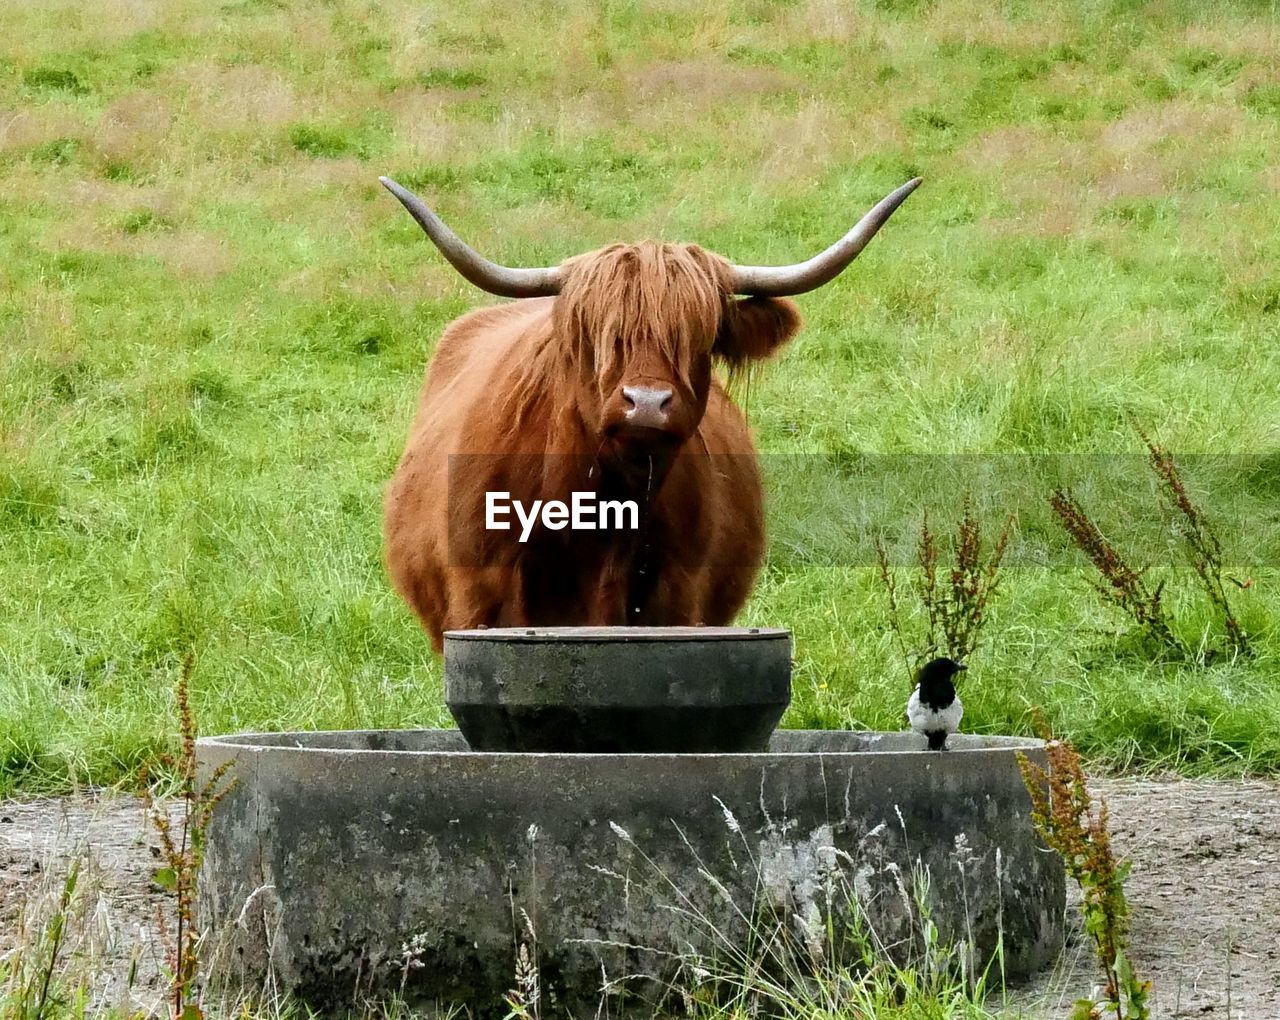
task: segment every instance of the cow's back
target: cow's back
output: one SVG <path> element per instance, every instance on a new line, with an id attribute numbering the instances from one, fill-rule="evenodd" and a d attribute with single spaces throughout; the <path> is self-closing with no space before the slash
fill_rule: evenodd
<path id="1" fill-rule="evenodd" d="M 549 319 L 552 300 L 532 299 L 478 309 L 459 318 L 446 327 L 434 351 L 421 393 L 410 441 L 425 421 L 432 432 L 438 434 L 453 424 L 459 431 L 470 417 L 492 402 L 499 379 L 523 353 L 520 348 L 527 345 L 532 331 L 545 327 Z"/>

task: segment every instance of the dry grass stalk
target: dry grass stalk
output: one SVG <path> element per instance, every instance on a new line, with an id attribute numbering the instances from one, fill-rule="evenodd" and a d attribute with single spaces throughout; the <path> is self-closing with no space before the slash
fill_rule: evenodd
<path id="1" fill-rule="evenodd" d="M 538 971 L 529 952 L 528 943 L 521 942 L 517 956 L 515 977 L 516 987 L 508 992 L 505 998 L 509 1011 L 507 1015 L 508 1020 L 537 1020 L 539 1016 L 540 992 Z"/>
<path id="2" fill-rule="evenodd" d="M 883 544 L 876 541 L 879 576 L 887 594 L 890 626 L 898 641 L 909 669 L 939 654 L 964 662 L 979 646 L 981 630 L 987 622 L 989 606 L 1000 585 L 1000 570 L 1015 520 L 1013 516 L 1007 518 L 988 555 L 984 556 L 981 522 L 974 510 L 971 497 L 966 494 L 962 502 L 962 514 L 952 546 L 955 561 L 948 567 L 940 567 L 939 537 L 931 527 L 927 510 L 923 515 L 916 551 L 917 575 L 914 586 L 926 617 L 926 630 L 913 652 L 909 651 L 896 580 Z"/>
<path id="3" fill-rule="evenodd" d="M 158 835 L 163 865 L 152 876 L 157 885 L 172 894 L 174 910 L 173 927 L 167 925 L 162 911 L 157 911 L 158 924 L 168 958 L 170 987 L 168 996 L 173 1020 L 198 1020 L 204 1015 L 200 1004 L 201 988 L 198 950 L 200 939 L 195 916 L 196 888 L 204 850 L 205 838 L 215 807 L 234 785 L 223 782 L 230 763 L 219 765 L 202 785 L 197 779 L 196 739 L 197 729 L 190 703 L 189 685 L 195 658 L 189 653 L 181 668 L 176 693 L 180 722 L 180 750 L 177 758 L 166 755 L 161 760 L 162 765 L 176 772 L 182 810 L 176 826 L 165 805 L 155 800 L 147 783 L 142 784 L 149 817 Z"/>
<path id="4" fill-rule="evenodd" d="M 60 981 L 69 935 L 69 926 L 79 913 L 77 891 L 82 861 L 75 859 L 71 863 L 55 901 L 49 904 L 47 913 L 41 909 L 39 898 L 34 896 L 25 901 L 17 925 L 20 945 L 30 947 L 29 951 L 19 951 L 0 961 L 0 977 L 5 978 L 2 984 L 4 1015 L 19 1020 L 36 1020 L 57 1014 L 67 1007 Z"/>
<path id="5" fill-rule="evenodd" d="M 1019 752 L 1018 763 L 1031 800 L 1033 823 L 1044 842 L 1062 858 L 1068 874 L 1081 889 L 1084 924 L 1106 978 L 1103 990 L 1107 1013 L 1114 1012 L 1115 1020 L 1147 1020 L 1150 983 L 1137 978 L 1127 957 L 1129 909 L 1123 888 L 1129 869 L 1129 863 L 1117 860 L 1110 844 L 1107 804 L 1101 797 L 1095 811 L 1079 753 L 1069 741 L 1055 738 L 1038 710 L 1034 718 L 1045 744 L 1050 766 L 1046 771 Z M 1071 1020 L 1100 1020 L 1103 1005 L 1092 999 L 1077 1000 Z"/>
<path id="6" fill-rule="evenodd" d="M 1160 648 L 1182 655 L 1186 649 L 1171 629 L 1162 604 L 1163 580 L 1152 588 L 1144 578 L 1146 568 L 1138 569 L 1130 565 L 1110 542 L 1076 499 L 1070 489 L 1056 489 L 1049 498 L 1049 503 L 1055 515 L 1074 543 L 1096 568 L 1102 579 L 1093 582 L 1093 586 L 1103 598 L 1125 611 L 1145 635 Z"/>
<path id="7" fill-rule="evenodd" d="M 1148 450 L 1148 464 L 1158 480 L 1162 497 L 1173 516 L 1174 524 L 1185 543 L 1192 566 L 1210 600 L 1222 617 L 1228 649 L 1236 655 L 1247 654 L 1250 649 L 1249 638 L 1233 611 L 1227 596 L 1225 568 L 1223 562 L 1221 545 L 1204 510 L 1192 500 L 1180 470 L 1170 453 L 1152 440 L 1138 424 L 1133 425 Z"/>

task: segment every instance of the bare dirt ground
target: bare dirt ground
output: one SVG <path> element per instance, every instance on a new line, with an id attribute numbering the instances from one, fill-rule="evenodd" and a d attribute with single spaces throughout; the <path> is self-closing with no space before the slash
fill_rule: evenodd
<path id="1" fill-rule="evenodd" d="M 1152 1016 L 1160 1018 L 1209 1017 L 1236 1020 L 1278 1020 L 1280 1013 L 1280 847 L 1280 783 L 1271 781 L 1147 780 L 1122 778 L 1100 780 L 1094 785 L 1110 806 L 1114 851 L 1133 862 L 1126 889 L 1132 911 L 1131 940 L 1135 969 L 1154 983 Z M 1088 993 L 1097 979 L 1096 965 L 1080 932 L 1075 930 L 1056 970 L 1015 996 L 1029 1016 L 1065 1017 L 1074 998 Z M 1072 909 L 1068 921 L 1079 919 Z"/>
<path id="2" fill-rule="evenodd" d="M 129 1004 L 146 1009 L 160 1004 L 161 984 L 159 977 L 165 956 L 157 911 L 163 905 L 173 915 L 160 890 L 152 884 L 151 875 L 159 865 L 153 848 L 158 841 L 140 799 L 123 796 L 84 796 L 23 801 L 0 801 L 0 957 L 12 949 L 19 940 L 31 945 L 30 930 L 23 932 L 25 906 L 27 928 L 48 916 L 62 894 L 71 860 L 78 858 L 84 862 L 78 878 L 75 917 L 67 926 L 69 939 L 63 958 L 73 957 L 93 975 L 94 1007 Z"/>
<path id="3" fill-rule="evenodd" d="M 1278 1020 L 1280 1007 L 1280 783 L 1268 781 L 1150 780 L 1111 778 L 1095 784 L 1110 804 L 1115 849 L 1133 862 L 1128 889 L 1132 912 L 1132 944 L 1136 968 L 1155 982 L 1153 1017 L 1213 1017 L 1236 1020 Z M 164 900 L 151 882 L 155 839 L 140 803 L 130 798 L 75 798 L 0 802 L 0 955 L 13 948 L 22 902 L 58 894 L 68 861 L 77 853 L 87 853 L 92 893 L 87 930 L 80 949 L 101 968 L 97 1001 L 104 1005 L 126 994 L 141 1004 L 154 997 L 161 950 L 155 912 Z M 1079 931 L 1074 932 L 1057 969 L 1009 996 L 1012 1016 L 1064 1018 L 1074 998 L 1088 993 L 1096 978 L 1095 965 Z M 125 975 L 135 959 L 138 973 L 131 993 L 125 989 Z"/>

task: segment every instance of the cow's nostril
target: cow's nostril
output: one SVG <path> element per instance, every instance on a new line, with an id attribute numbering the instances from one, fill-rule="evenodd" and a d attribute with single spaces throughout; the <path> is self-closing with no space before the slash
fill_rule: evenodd
<path id="1" fill-rule="evenodd" d="M 672 389 L 660 389 L 627 386 L 623 388 L 622 395 L 626 405 L 626 419 L 635 425 L 659 428 L 665 427 L 674 396 Z"/>

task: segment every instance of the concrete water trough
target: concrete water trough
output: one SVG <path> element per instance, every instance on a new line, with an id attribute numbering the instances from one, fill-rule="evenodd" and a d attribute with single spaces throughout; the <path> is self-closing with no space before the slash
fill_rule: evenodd
<path id="1" fill-rule="evenodd" d="M 340 1012 L 366 997 L 401 993 L 412 1003 L 462 1004 L 482 1015 L 501 1007 L 522 955 L 538 970 L 542 1005 L 582 1015 L 661 1003 L 673 981 L 687 982 L 772 938 L 822 954 L 852 952 L 847 918 L 859 914 L 885 944 L 909 947 L 920 923 L 912 900 L 921 874 L 928 872 L 927 907 L 944 940 L 970 939 L 984 960 L 1002 937 L 1005 973 L 1014 980 L 1052 962 L 1061 946 L 1064 893 L 1062 864 L 1035 839 L 1015 752 L 1044 764 L 1040 742 L 1007 737 L 955 735 L 946 753 L 922 751 L 923 739 L 911 733 L 777 731 L 762 751 L 725 753 L 474 751 L 456 729 L 263 734 L 203 738 L 197 751 L 204 774 L 230 760 L 235 786 L 216 811 L 207 839 L 199 902 L 219 977 L 234 985 L 291 992 L 322 1013 Z"/>
<path id="2" fill-rule="evenodd" d="M 709 627 L 566 627 L 450 631 L 444 648 L 446 704 L 473 750 L 617 753 L 763 751 L 790 701 L 791 637 L 785 629 Z"/>

